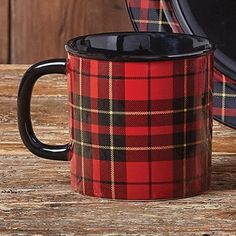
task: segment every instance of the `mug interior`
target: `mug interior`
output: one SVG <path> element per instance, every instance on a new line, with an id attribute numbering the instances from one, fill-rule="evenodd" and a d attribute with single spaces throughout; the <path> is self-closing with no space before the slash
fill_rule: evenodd
<path id="1" fill-rule="evenodd" d="M 118 33 L 110 33 L 96 34 L 77 37 L 68 41 L 65 47 L 67 52 L 79 56 L 98 59 L 120 61 L 138 61 L 159 60 L 163 60 L 170 58 L 188 57 L 202 54 L 206 52 L 215 49 L 213 45 L 208 39 L 203 37 L 184 34 L 152 32 L 120 32 Z"/>

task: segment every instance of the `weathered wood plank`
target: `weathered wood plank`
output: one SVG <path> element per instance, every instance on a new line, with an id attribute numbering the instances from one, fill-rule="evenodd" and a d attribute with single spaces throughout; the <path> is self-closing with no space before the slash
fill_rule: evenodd
<path id="1" fill-rule="evenodd" d="M 225 168 L 213 168 L 213 181 L 211 189 L 209 192 L 197 197 L 172 201 L 134 202 L 115 201 L 98 199 L 87 197 L 71 192 L 69 184 L 69 170 L 68 165 L 64 163 L 42 160 L 32 157 L 26 159 L 23 157 L 13 156 L 4 160 L 5 156 L 1 156 L 1 169 L 0 173 L 2 181 L 0 193 L 0 217 L 4 219 L 0 224 L 0 232 L 7 233 L 23 233 L 23 235 L 35 234 L 72 235 L 76 233 L 82 235 L 91 234 L 95 234 L 99 235 L 104 234 L 108 235 L 113 233 L 113 235 L 126 234 L 138 235 L 137 233 L 149 234 L 160 233 L 167 235 L 189 235 L 195 233 L 199 236 L 206 232 L 210 235 L 225 235 L 222 233 L 228 233 L 228 235 L 234 235 L 236 228 L 234 223 L 236 219 L 235 198 L 235 183 L 226 176 L 233 172 L 235 177 L 235 165 L 229 157 L 221 157 L 220 164 L 215 157 L 213 165 L 225 165 Z M 7 168 L 8 172 L 4 174 L 2 168 Z M 218 182 L 218 174 L 222 177 Z"/>
<path id="2" fill-rule="evenodd" d="M 22 4 L 22 0 L 12 0 L 12 48 L 11 63 L 32 63 L 36 61 L 53 57 L 65 57 L 64 44 L 71 38 L 79 35 L 91 33 L 113 31 L 121 31 L 132 30 L 131 24 L 126 10 L 124 1 L 120 0 L 98 0 L 94 1 L 80 0 L 52 0 L 48 1 L 34 0 L 24 0 L 24 4 Z"/>
<path id="3" fill-rule="evenodd" d="M 19 80 L 27 66 L 0 66 L 0 105 L 1 109 L 0 122 L 0 235 L 114 235 L 220 235 L 236 235 L 236 148 L 234 144 L 236 137 L 236 131 L 226 127 L 214 121 L 213 144 L 212 182 L 210 191 L 196 197 L 176 200 L 164 201 L 137 202 L 127 201 L 117 201 L 87 197 L 72 192 L 70 186 L 70 172 L 69 163 L 45 160 L 36 157 L 24 148 L 18 133 L 16 115 L 16 99 Z M 57 76 L 49 76 L 42 79 L 37 83 L 32 104 L 32 110 L 35 128 L 38 135 L 46 142 L 64 143 L 68 140 L 67 115 L 67 90 L 65 77 Z M 44 89 L 48 86 L 51 90 Z"/>
<path id="4" fill-rule="evenodd" d="M 8 35 L 9 27 L 9 17 L 8 13 L 9 13 L 8 9 L 9 5 L 9 0 L 0 0 L 0 64 L 3 63 L 8 63 L 9 43 L 9 33 Z"/>

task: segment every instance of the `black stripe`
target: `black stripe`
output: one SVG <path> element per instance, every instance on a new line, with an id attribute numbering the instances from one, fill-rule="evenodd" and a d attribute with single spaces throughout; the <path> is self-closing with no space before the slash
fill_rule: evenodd
<path id="1" fill-rule="evenodd" d="M 95 98 L 84 95 L 81 96 L 74 91 L 70 93 L 71 98 L 71 103 L 74 105 L 79 106 L 80 102 L 80 97 L 82 97 L 83 104 L 83 108 L 87 109 L 91 109 L 91 104 L 94 100 L 98 102 L 97 110 L 109 112 L 109 108 L 108 107 L 109 103 L 109 99 L 107 98 Z M 208 94 L 208 92 L 201 94 L 201 96 L 197 95 L 188 97 L 188 101 L 187 105 L 188 109 L 191 109 L 196 107 L 197 106 L 203 106 L 207 105 L 208 101 L 208 100 L 204 98 L 207 98 Z M 175 102 L 175 106 L 173 107 L 177 110 L 179 109 L 183 109 L 181 102 L 183 99 L 183 97 L 177 97 L 179 98 L 170 99 L 156 100 L 152 100 L 153 106 L 158 103 L 157 107 L 159 107 L 159 109 L 155 111 L 164 111 L 172 109 L 172 108 L 164 109 L 160 109 L 162 106 L 166 107 L 165 103 L 169 101 L 169 102 L 173 103 L 173 99 Z M 125 103 L 130 102 L 131 102 L 137 106 L 136 103 L 143 103 L 147 102 L 145 100 L 141 101 L 141 100 L 134 102 L 136 101 L 117 99 L 112 99 L 113 105 L 113 111 L 118 112 L 122 112 L 126 111 L 125 108 Z M 140 112 L 140 110 L 133 110 L 130 112 Z M 114 115 L 118 115 L 120 114 L 116 114 Z"/>
<path id="2" fill-rule="evenodd" d="M 162 79 L 171 78 L 184 77 L 185 75 L 181 73 L 181 74 L 168 75 L 162 76 L 152 76 L 152 79 Z M 94 77 L 106 79 L 109 79 L 109 75 L 94 74 L 83 72 L 82 73 L 81 71 L 81 75 L 90 77 Z M 202 70 L 198 72 L 192 72 L 187 74 L 187 76 L 200 75 L 198 74 L 207 73 L 208 71 L 208 69 L 204 70 Z M 137 79 L 137 77 L 124 77 L 123 75 L 119 76 L 114 76 L 116 75 L 112 76 L 112 79 Z M 68 69 L 72 72 L 77 73 L 75 74 L 80 74 L 80 72 L 78 70 L 72 69 Z M 146 79 L 146 77 L 143 77 L 139 76 L 138 79 Z"/>

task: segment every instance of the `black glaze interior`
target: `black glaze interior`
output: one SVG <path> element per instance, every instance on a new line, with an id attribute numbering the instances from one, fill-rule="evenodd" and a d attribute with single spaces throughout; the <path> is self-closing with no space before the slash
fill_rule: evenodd
<path id="1" fill-rule="evenodd" d="M 229 0 L 225 1 L 219 0 L 172 0 L 177 17 L 186 33 L 192 33 L 206 37 L 210 38 L 215 44 L 216 42 L 217 49 L 215 53 L 216 63 L 217 67 L 225 74 L 234 79 L 236 79 L 236 28 L 236 0 Z"/>
<path id="2" fill-rule="evenodd" d="M 128 60 L 137 61 L 160 60 L 168 58 L 174 58 L 198 55 L 210 50 L 214 47 L 209 40 L 205 38 L 196 36 L 192 36 L 184 34 L 163 33 L 153 32 L 124 32 L 122 33 L 110 33 L 90 35 L 78 37 L 71 40 L 66 44 L 66 50 L 70 53 L 84 57 L 118 61 Z"/>

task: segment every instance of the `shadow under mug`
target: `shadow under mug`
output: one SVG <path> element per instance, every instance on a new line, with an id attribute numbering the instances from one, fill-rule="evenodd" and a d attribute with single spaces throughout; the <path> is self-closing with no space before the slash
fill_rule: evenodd
<path id="1" fill-rule="evenodd" d="M 71 164 L 71 183 L 74 190 L 86 195 L 116 199 L 139 200 L 166 199 L 188 197 L 201 193 L 209 188 L 211 169 L 212 107 L 213 46 L 207 38 L 182 34 L 145 32 L 118 32 L 83 36 L 72 39 L 66 45 L 68 59 L 53 59 L 37 63 L 28 69 L 21 80 L 18 97 L 18 124 L 21 137 L 26 147 L 33 153 L 39 157 L 56 160 L 69 160 Z M 67 145 L 54 146 L 45 144 L 39 141 L 35 135 L 32 127 L 30 115 L 30 103 L 33 87 L 38 78 L 44 75 L 54 73 L 68 74 L 68 81 L 70 141 Z"/>

